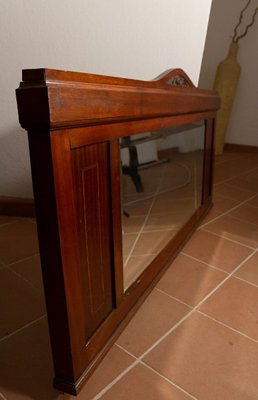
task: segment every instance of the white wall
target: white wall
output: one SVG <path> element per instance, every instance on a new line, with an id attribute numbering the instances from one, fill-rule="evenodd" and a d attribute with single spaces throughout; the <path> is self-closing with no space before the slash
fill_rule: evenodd
<path id="1" fill-rule="evenodd" d="M 258 32 L 258 16 L 256 16 L 255 25 L 250 28 L 246 37 L 240 40 L 240 46 L 238 55 L 238 59 L 241 66 L 241 75 L 226 137 L 226 142 L 231 143 L 258 146 L 258 80 L 257 76 L 258 66 L 258 50 L 257 46 Z M 212 88 L 213 81 L 217 65 L 220 61 L 226 57 L 229 45 L 232 37 L 235 24 L 237 23 L 240 10 L 246 5 L 247 0 L 213 0 L 203 60 L 200 77 L 199 86 L 203 87 Z M 243 22 L 250 21 L 250 13 L 254 8 L 258 6 L 258 1 L 256 0 L 251 3 L 252 5 Z"/>
<path id="2" fill-rule="evenodd" d="M 0 0 L 1 73 L 0 78 L 1 95 L 0 102 L 0 195 L 23 197 L 32 197 L 29 160 L 26 134 L 19 126 L 14 92 L 21 80 L 21 69 L 26 68 L 36 68 L 43 67 L 88 72 L 150 80 L 168 68 L 175 67 L 182 67 L 196 84 L 199 74 L 210 8 L 211 0 L 56 0 Z"/>

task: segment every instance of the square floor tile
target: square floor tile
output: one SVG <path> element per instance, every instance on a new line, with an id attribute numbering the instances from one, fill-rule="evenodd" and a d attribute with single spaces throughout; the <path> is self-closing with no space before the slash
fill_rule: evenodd
<path id="1" fill-rule="evenodd" d="M 247 246 L 254 248 L 258 247 L 258 226 L 247 222 L 242 220 L 227 216 L 222 216 L 216 220 L 209 223 L 205 226 L 205 230 L 215 233 L 221 236 L 235 241 Z"/>
<path id="2" fill-rule="evenodd" d="M 157 340 L 190 311 L 191 309 L 166 295 L 156 290 L 154 290 L 149 296 L 133 318 L 122 334 L 118 339 L 117 343 L 135 356 L 140 356 Z"/>
<path id="3" fill-rule="evenodd" d="M 241 278 L 258 286 L 258 253 L 256 253 L 249 259 L 248 259 L 236 273 L 235 275 Z"/>
<path id="4" fill-rule="evenodd" d="M 138 201 L 132 201 L 130 204 L 130 200 L 124 207 L 124 210 L 131 216 L 129 217 L 136 216 L 145 216 L 148 214 L 151 204 L 152 200 L 153 199 L 144 201 L 139 199 Z"/>
<path id="5" fill-rule="evenodd" d="M 39 252 L 38 247 L 37 232 L 36 225 L 30 221 L 28 221 L 25 219 L 21 219 L 12 223 L 5 225 L 0 226 L 0 259 L 6 264 L 8 264 L 30 256 L 35 254 Z"/>
<path id="6" fill-rule="evenodd" d="M 211 221 L 222 215 L 222 212 L 217 210 L 213 207 L 207 214 L 203 220 L 202 219 L 200 227 L 201 226 L 202 226 Z"/>
<path id="7" fill-rule="evenodd" d="M 0 366 L 0 392 L 9 400 L 62 400 L 73 399 L 73 397 L 63 395 L 52 387 L 53 376 L 54 376 L 48 332 L 48 328 L 46 318 L 24 329 L 18 333 L 0 342 L 0 357 L 1 361 Z"/>
<path id="8" fill-rule="evenodd" d="M 214 207 L 216 211 L 225 212 L 229 211 L 231 209 L 236 206 L 240 203 L 239 200 L 235 200 L 218 194 L 215 194 L 213 198 Z"/>
<path id="9" fill-rule="evenodd" d="M 214 187 L 214 194 L 217 195 L 217 194 L 226 197 L 236 200 L 241 202 L 247 200 L 253 196 L 255 195 L 255 191 L 246 190 L 238 187 L 239 186 L 235 186 L 231 185 L 227 182 L 228 183 L 224 183 L 216 184 Z"/>
<path id="10" fill-rule="evenodd" d="M 233 331 L 197 313 L 196 313 L 185 321 L 144 358 L 144 361 L 158 372 L 178 385 L 194 396 L 199 400 L 216 400 L 220 399 L 241 400 L 253 400 L 258 398 L 258 382 L 257 378 L 258 350 L 257 344 Z"/>
<path id="11" fill-rule="evenodd" d="M 125 290 L 132 284 L 136 281 L 139 276 L 148 266 L 153 260 L 155 257 L 155 255 L 145 255 L 143 256 L 130 256 L 130 257 L 124 265 L 123 277 L 124 279 L 124 288 Z"/>
<path id="12" fill-rule="evenodd" d="M 180 211 L 177 209 L 172 212 L 169 213 L 165 211 L 164 213 L 158 214 L 150 214 L 144 226 L 144 231 L 155 230 L 163 230 L 167 229 L 174 230 L 182 227 L 194 212 L 196 210 L 187 208 L 189 209 L 181 210 Z"/>
<path id="13" fill-rule="evenodd" d="M 76 398 L 78 400 L 93 400 L 96 395 L 116 378 L 120 374 L 136 360 L 128 354 L 117 346 L 113 346 L 109 351 L 101 363 L 90 378 Z M 76 399 L 72 395 L 71 398 Z"/>
<path id="14" fill-rule="evenodd" d="M 224 163 L 227 161 L 233 161 L 238 162 L 239 158 L 243 157 L 243 155 L 242 153 L 238 153 L 234 151 L 231 151 L 227 150 L 223 152 L 224 153 L 220 155 L 216 155 L 214 159 L 216 165 L 217 164 Z"/>
<path id="15" fill-rule="evenodd" d="M 246 173 L 248 174 L 241 175 L 240 177 L 236 177 L 228 182 L 231 185 L 233 185 L 237 187 L 241 187 L 241 189 L 243 189 L 256 192 L 258 191 L 258 185 L 257 176 L 251 173 Z"/>
<path id="16" fill-rule="evenodd" d="M 6 267 L 0 269 L 0 338 L 5 336 L 20 328 L 26 324 L 42 316 L 46 312 L 45 307 L 44 296 L 33 288 L 30 284 Z"/>
<path id="17" fill-rule="evenodd" d="M 187 209 L 191 208 L 194 209 L 195 203 L 195 201 L 193 197 L 188 198 L 184 198 L 178 199 L 176 196 L 176 192 L 171 191 L 160 195 L 155 197 L 155 201 L 151 209 L 152 214 L 156 214 L 163 213 L 167 212 L 168 213 L 174 210 L 174 209 L 178 209 L 182 212 L 183 212 Z"/>
<path id="18" fill-rule="evenodd" d="M 123 218 L 123 222 L 122 226 L 124 233 L 138 233 L 142 227 L 143 224 L 145 220 L 145 216 L 132 216 L 128 217 L 124 216 Z"/>
<path id="19" fill-rule="evenodd" d="M 149 255 L 151 254 L 156 255 L 162 250 L 172 237 L 176 234 L 176 230 L 165 230 L 165 231 L 143 232 L 140 234 L 134 249 L 132 253 L 133 256 L 142 255 Z"/>
<path id="20" fill-rule="evenodd" d="M 254 198 L 246 203 L 247 204 L 254 207 L 258 207 L 258 196 L 255 196 Z"/>
<path id="21" fill-rule="evenodd" d="M 257 170 L 258 164 L 258 154 L 253 153 L 249 152 L 250 153 L 243 154 L 243 157 L 240 157 L 237 161 L 238 166 L 241 168 L 241 177 L 247 173 L 253 173 Z"/>
<path id="22" fill-rule="evenodd" d="M 215 164 L 214 171 L 214 181 L 215 183 L 224 181 L 234 177 L 241 173 L 241 167 L 237 165 L 237 163 L 233 161 L 229 161 L 219 164 Z"/>
<path id="23" fill-rule="evenodd" d="M 104 400 L 141 400 L 145 399 L 152 400 L 190 400 L 191 398 L 186 394 L 153 371 L 143 365 L 137 365 L 132 369 L 107 392 L 100 398 Z"/>
<path id="24" fill-rule="evenodd" d="M 39 255 L 36 255 L 31 257 L 17 262 L 12 264 L 9 268 L 10 269 L 14 271 L 30 284 L 37 290 L 42 293 L 44 292 L 42 277 L 40 258 Z"/>
<path id="25" fill-rule="evenodd" d="M 190 240 L 183 249 L 183 252 L 213 266 L 217 267 L 226 271 L 231 272 L 253 252 L 253 250 L 247 247 L 224 238 L 207 231 L 200 229 L 194 233 Z"/>
<path id="26" fill-rule="evenodd" d="M 203 263 L 195 260 L 181 253 L 175 260 L 163 276 L 157 285 L 157 288 L 191 306 L 195 306 L 212 290 L 228 275 L 223 272 L 211 268 Z"/>
<path id="27" fill-rule="evenodd" d="M 5 225 L 9 223 L 13 222 L 17 220 L 17 217 L 4 216 L 0 215 L 0 225 Z"/>
<path id="28" fill-rule="evenodd" d="M 226 282 L 208 299 L 199 307 L 201 311 L 256 340 L 258 340 L 258 288 L 251 285 L 243 281 L 237 279 L 233 277 Z"/>
<path id="29" fill-rule="evenodd" d="M 244 204 L 236 208 L 227 215 L 230 216 L 240 219 L 244 221 L 258 225 L 258 208 L 253 207 L 246 204 Z"/>
<path id="30" fill-rule="evenodd" d="M 135 241 L 138 236 L 137 234 L 131 233 L 133 234 L 126 233 L 122 235 L 123 252 L 123 256 L 124 258 L 128 257 L 129 254 L 133 247 L 135 243 Z"/>

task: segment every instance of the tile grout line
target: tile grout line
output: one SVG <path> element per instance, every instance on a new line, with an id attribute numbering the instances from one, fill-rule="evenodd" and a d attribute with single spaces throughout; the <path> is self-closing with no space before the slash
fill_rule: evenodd
<path id="1" fill-rule="evenodd" d="M 256 206 L 252 204 L 247 203 L 247 206 L 253 209 L 257 210 L 258 208 L 258 206 Z"/>
<path id="2" fill-rule="evenodd" d="M 145 217 L 140 229 L 137 234 L 137 236 L 132 246 L 124 264 L 125 269 L 129 261 L 131 257 L 140 238 L 140 237 L 144 230 L 144 228 L 149 217 L 157 196 L 163 180 L 164 176 L 164 170 L 163 168 L 162 175 L 163 176 L 161 176 L 156 190 L 150 203 L 148 211 Z"/>
<path id="3" fill-rule="evenodd" d="M 258 167 L 253 167 L 255 168 L 252 168 L 247 171 L 245 171 L 236 175 L 234 175 L 231 177 L 221 181 L 214 183 L 214 186 L 221 184 L 223 184 L 230 181 L 230 180 L 241 177 L 247 174 L 249 174 L 253 172 L 258 169 Z M 244 189 L 247 190 L 248 192 L 248 189 Z M 233 186 L 235 185 L 230 185 Z"/>
<path id="4" fill-rule="evenodd" d="M 258 341 L 258 340 L 257 340 L 246 334 L 234 328 L 211 316 L 202 311 L 198 310 L 196 310 L 196 312 L 219 324 L 223 326 L 244 337 L 256 343 L 257 345 Z"/>
<path id="5" fill-rule="evenodd" d="M 108 385 L 100 392 L 95 396 L 93 400 L 97 400 L 101 398 L 105 393 L 121 379 L 133 368 L 140 363 L 145 355 L 149 350 L 151 351 L 153 346 L 151 346 L 148 350 L 139 357 L 137 357 L 135 361 L 120 374 Z M 170 328 L 169 332 L 174 330 L 175 329 L 189 316 L 194 312 L 194 309 L 188 313 L 171 328 Z M 155 343 L 159 344 L 157 340 Z M 122 346 L 119 347 L 124 350 Z"/>
<path id="6" fill-rule="evenodd" d="M 234 162 L 240 160 L 244 158 L 248 155 L 250 154 L 250 152 L 241 150 L 243 151 L 236 152 L 235 150 L 230 150 L 230 149 L 228 150 L 224 150 L 223 154 L 214 155 L 214 163 L 218 164 L 218 165 L 230 162 Z M 226 159 L 219 159 L 225 157 L 226 154 Z"/>
<path id="7" fill-rule="evenodd" d="M 20 259 L 7 264 L 3 262 L 2 268 L 3 267 L 10 267 L 14 266 L 14 265 L 19 263 L 22 262 L 29 260 L 37 256 L 39 256 L 39 252 L 37 252 L 31 255 Z"/>
<path id="8" fill-rule="evenodd" d="M 124 348 L 120 345 L 117 343 L 113 344 L 124 352 L 128 354 L 130 356 L 136 360 L 134 361 L 139 360 L 138 357 L 133 354 L 128 350 Z"/>
<path id="9" fill-rule="evenodd" d="M 98 400 L 119 381 L 133 368 L 141 362 L 137 359 L 132 363 L 132 364 L 123 371 L 114 379 L 106 386 L 95 396 L 94 396 L 92 400 Z"/>
<path id="10" fill-rule="evenodd" d="M 195 312 L 199 310 L 197 309 L 210 297 L 226 282 L 230 279 L 237 270 L 240 269 L 243 264 L 257 252 L 255 250 L 243 261 L 229 274 L 210 292 L 191 310 L 172 327 L 147 349 L 141 356 L 137 358 L 135 362 L 125 370 L 119 375 L 96 396 L 93 400 L 97 400 L 101 398 L 104 394 L 124 376 L 135 366 L 142 362 L 143 358 L 145 357 L 167 337 Z"/>
<path id="11" fill-rule="evenodd" d="M 228 281 L 238 269 L 240 269 L 243 264 L 256 253 L 256 250 L 252 253 L 243 261 L 229 274 L 212 290 L 200 301 L 197 305 L 176 324 L 162 336 L 144 353 L 138 358 L 141 359 L 144 357 L 151 351 L 160 343 L 172 332 L 186 319 L 194 312 L 210 297 L 222 286 L 224 285 L 224 283 Z"/>
<path id="12" fill-rule="evenodd" d="M 210 230 L 206 228 L 203 228 L 204 231 L 210 233 L 219 237 L 226 240 L 229 240 L 230 242 L 238 244 L 238 245 L 246 247 L 251 250 L 256 250 L 257 248 L 256 246 L 252 246 L 249 244 L 244 243 L 240 242 L 239 241 L 226 236 L 221 235 L 212 231 L 208 231 Z M 211 222 L 213 222 L 212 220 Z"/>
<path id="13" fill-rule="evenodd" d="M 155 232 L 155 233 L 159 232 L 163 232 L 166 231 L 164 232 L 171 231 L 177 233 L 178 231 L 178 227 L 174 228 L 170 228 L 158 229 L 146 229 L 142 232 L 145 233 L 150 233 Z M 131 231 L 129 232 L 125 232 L 125 235 L 129 235 L 132 234 L 137 235 L 139 231 Z"/>
<path id="14" fill-rule="evenodd" d="M 230 216 L 230 218 L 234 219 L 241 222 L 245 222 L 245 223 L 249 224 L 258 228 L 258 224 L 253 222 L 248 221 L 248 220 L 237 217 L 233 215 L 234 216 Z"/>
<path id="15" fill-rule="evenodd" d="M 227 211 L 222 213 L 222 214 L 217 217 L 216 217 L 210 221 L 199 226 L 198 229 L 198 230 L 204 227 L 212 222 L 213 222 L 218 219 L 227 215 L 234 210 L 245 204 L 246 202 L 251 200 L 255 198 L 257 196 L 256 194 L 252 196 L 246 200 L 233 207 Z"/>
<path id="16" fill-rule="evenodd" d="M 200 264 L 204 264 L 203 267 L 208 267 L 217 271 L 219 271 L 225 274 L 229 274 L 229 272 L 213 265 L 206 262 L 197 258 L 182 251 L 182 252 L 179 253 L 191 259 L 200 263 Z M 255 250 L 254 248 L 253 250 Z"/>
<path id="17" fill-rule="evenodd" d="M 152 367 L 147 364 L 143 361 L 140 361 L 140 364 L 144 365 L 144 366 L 169 383 L 173 386 L 177 388 L 182 392 L 187 395 L 193 400 L 200 400 L 194 396 L 190 393 L 188 392 L 183 388 L 177 384 L 161 374 Z"/>
<path id="18" fill-rule="evenodd" d="M 256 288 L 258 288 L 258 284 L 256 284 L 247 280 L 236 275 L 232 276 L 236 279 L 237 279 L 252 286 Z"/>
<path id="19" fill-rule="evenodd" d="M 248 339 L 254 341 L 252 342 L 258 343 L 258 340 L 255 339 L 236 329 L 229 325 L 228 325 L 221 321 L 204 312 L 197 309 L 196 312 L 216 322 L 221 325 L 222 325 L 231 330 Z M 190 307 L 192 307 L 187 304 L 181 301 L 175 297 L 171 296 L 168 294 L 159 289 L 155 289 L 162 293 L 166 294 L 171 298 L 186 306 Z M 122 349 L 127 351 L 132 357 L 133 355 L 121 346 L 118 346 Z M 243 281 L 244 282 L 248 284 L 251 282 Z M 258 288 L 258 285 L 253 285 L 257 288 Z M 232 278 L 236 278 L 238 277 L 232 276 Z M 199 306 L 194 307 L 195 308 Z"/>
<path id="20" fill-rule="evenodd" d="M 228 162 L 232 162 L 232 161 L 234 162 L 245 157 L 247 155 L 245 154 L 250 154 L 248 153 L 240 153 L 236 156 L 232 156 L 234 157 L 227 160 L 220 160 L 216 159 L 216 155 L 215 157 L 214 164 L 220 165 Z M 232 153 L 235 154 L 237 153 Z"/>
<path id="21" fill-rule="evenodd" d="M 8 222 L 1 224 L 0 225 L 0 231 L 1 229 L 1 228 L 15 223 L 20 220 L 16 219 L 13 221 Z"/>
<path id="22" fill-rule="evenodd" d="M 178 229 L 176 228 L 165 228 L 163 229 L 149 229 L 144 230 L 144 234 L 146 232 L 156 232 L 171 231 L 176 231 L 176 233 Z M 126 235 L 137 234 L 137 231 L 134 231 L 130 232 L 125 232 L 124 234 Z"/>
<path id="23" fill-rule="evenodd" d="M 39 252 L 37 252 L 31 255 L 20 259 L 16 261 L 12 262 L 8 264 L 5 265 L 9 267 L 10 267 L 20 262 L 28 260 L 37 256 L 39 256 Z"/>
<path id="24" fill-rule="evenodd" d="M 207 229 L 201 227 L 199 228 L 197 229 L 199 230 L 203 229 L 202 230 L 216 236 L 220 238 L 224 238 L 222 239 L 227 240 L 229 241 L 239 245 L 243 247 L 245 247 L 251 250 L 255 250 L 257 248 L 246 244 L 244 244 L 235 240 L 231 238 L 222 236 L 219 234 L 215 232 L 211 231 L 210 231 Z M 214 220 L 210 221 L 213 222 L 213 221 Z"/>
<path id="25" fill-rule="evenodd" d="M 35 293 L 39 294 L 41 293 L 40 289 L 39 289 L 31 282 L 22 275 L 18 273 L 18 272 L 13 269 L 12 268 L 12 267 L 7 265 L 5 268 L 7 269 L 12 273 L 14 273 L 14 275 L 21 279 L 25 282 L 32 288 Z M 45 299 L 45 294 L 44 297 Z"/>
<path id="26" fill-rule="evenodd" d="M 29 327 L 43 319 L 48 315 L 46 313 L 38 318 L 24 325 L 20 328 L 1 338 L 0 339 L 0 343 L 6 340 L 20 332 L 25 329 Z"/>
<path id="27" fill-rule="evenodd" d="M 190 305 L 184 302 L 176 297 L 173 296 L 167 293 L 161 289 L 160 289 L 156 287 L 153 289 L 163 294 L 176 301 L 183 305 L 189 307 L 187 308 L 193 309 L 193 306 Z"/>

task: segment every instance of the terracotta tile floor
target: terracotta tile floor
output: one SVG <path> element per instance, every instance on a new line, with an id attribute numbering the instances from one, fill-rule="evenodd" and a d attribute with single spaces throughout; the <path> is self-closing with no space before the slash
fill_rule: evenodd
<path id="1" fill-rule="evenodd" d="M 216 158 L 214 207 L 157 285 L 79 395 L 78 400 L 102 399 L 121 400 L 147 399 L 152 400 L 258 400 L 258 196 L 258 154 L 226 152 L 221 156 Z M 37 243 L 35 222 L 30 219 L 0 217 L 0 400 L 67 400 L 73 398 L 52 388 L 53 369 L 51 356 Z M 133 256 L 135 266 L 141 257 L 148 257 L 148 245 L 152 246 L 153 236 L 144 237 L 144 253 L 136 247 Z M 128 227 L 127 234 L 129 239 L 134 240 L 133 231 Z M 126 250 L 130 252 L 130 242 Z"/>

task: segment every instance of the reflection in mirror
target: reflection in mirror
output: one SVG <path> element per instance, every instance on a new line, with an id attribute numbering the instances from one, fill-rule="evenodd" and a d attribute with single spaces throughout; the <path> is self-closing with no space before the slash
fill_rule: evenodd
<path id="1" fill-rule="evenodd" d="M 201 122 L 171 128 L 167 128 L 154 132 L 148 132 L 123 138 L 120 143 L 121 150 L 121 182 L 123 222 L 122 226 L 123 240 L 124 284 L 125 291 L 139 276 L 171 239 L 189 219 L 201 204 L 202 198 L 202 185 L 205 125 L 202 120 Z"/>

